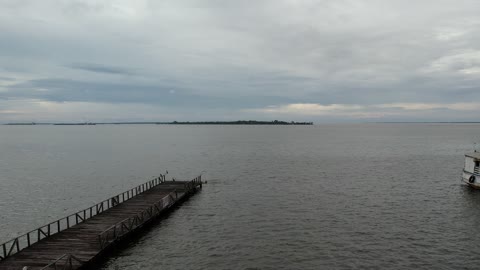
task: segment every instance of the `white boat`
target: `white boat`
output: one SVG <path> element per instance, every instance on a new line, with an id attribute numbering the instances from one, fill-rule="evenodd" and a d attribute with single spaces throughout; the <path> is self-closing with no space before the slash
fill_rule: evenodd
<path id="1" fill-rule="evenodd" d="M 476 152 L 465 154 L 465 163 L 463 172 L 462 177 L 462 181 L 466 183 L 470 186 L 474 188 L 480 189 L 480 152 Z"/>

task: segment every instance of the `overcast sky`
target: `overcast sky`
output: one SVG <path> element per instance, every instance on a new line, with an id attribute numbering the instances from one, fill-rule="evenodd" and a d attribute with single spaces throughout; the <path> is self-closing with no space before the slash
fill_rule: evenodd
<path id="1" fill-rule="evenodd" d="M 476 0 L 326 0 L 310 1 L 292 0 L 248 1 L 242 0 L 154 1 L 0 0 L 0 122 L 31 121 L 142 121 L 272 119 L 323 122 L 407 121 L 480 121 L 480 1 Z"/>

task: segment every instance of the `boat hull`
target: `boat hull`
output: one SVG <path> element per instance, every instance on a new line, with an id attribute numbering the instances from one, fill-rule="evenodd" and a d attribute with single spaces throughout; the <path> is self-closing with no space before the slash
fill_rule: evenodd
<path id="1" fill-rule="evenodd" d="M 466 183 L 469 186 L 475 189 L 480 189 L 480 175 L 474 173 L 466 172 L 468 171 L 463 171 L 462 178 L 462 182 Z M 475 176 L 475 178 L 474 182 L 470 182 L 469 180 L 471 176 Z"/>
<path id="2" fill-rule="evenodd" d="M 469 183 L 468 180 L 463 179 L 464 184 L 465 183 L 470 187 L 475 189 L 479 189 L 480 191 L 480 184 L 478 183 Z"/>

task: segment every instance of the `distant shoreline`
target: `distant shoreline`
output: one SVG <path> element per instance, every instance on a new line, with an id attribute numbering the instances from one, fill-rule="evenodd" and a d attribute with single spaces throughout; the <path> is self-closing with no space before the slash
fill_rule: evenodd
<path id="1" fill-rule="evenodd" d="M 3 125 L 29 125 L 27 126 L 36 125 L 57 125 L 61 126 L 82 125 L 313 125 L 313 122 L 300 122 L 290 121 L 292 122 L 273 120 L 275 121 L 267 121 L 245 120 L 240 120 L 238 121 L 198 121 L 194 122 L 186 121 L 160 122 L 98 122 L 76 123 L 34 123 L 36 122 L 28 123 L 8 123 Z"/>
<path id="2" fill-rule="evenodd" d="M 190 121 L 184 122 L 179 122 L 175 121 L 168 123 L 158 123 L 161 124 L 184 125 L 313 125 L 313 122 L 296 122 L 292 121 L 290 122 L 274 120 L 275 121 L 266 121 L 246 120 L 242 120 L 238 121 L 210 121 L 188 122 Z"/>
<path id="3" fill-rule="evenodd" d="M 46 125 L 66 126 L 95 125 L 314 125 L 314 122 L 300 122 L 274 121 L 269 121 L 242 120 L 238 121 L 200 121 L 192 122 L 188 121 L 158 122 L 94 122 L 80 123 L 82 122 L 74 123 L 46 123 L 39 122 L 39 123 L 34 122 L 26 123 L 10 123 L 0 124 L 0 125 L 19 126 Z M 480 122 L 468 121 L 460 121 L 456 122 L 446 121 L 442 121 L 438 122 L 373 122 L 351 123 L 348 124 L 480 124 Z"/>

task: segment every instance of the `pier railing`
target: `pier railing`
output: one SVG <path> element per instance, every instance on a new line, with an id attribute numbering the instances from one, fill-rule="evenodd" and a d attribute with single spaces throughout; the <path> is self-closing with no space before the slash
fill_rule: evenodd
<path id="1" fill-rule="evenodd" d="M 198 176 L 192 180 L 185 183 L 184 188 L 187 192 L 191 192 L 192 190 L 198 186 L 202 187 L 201 175 Z"/>
<path id="2" fill-rule="evenodd" d="M 110 227 L 98 235 L 98 240 L 101 251 L 112 243 L 121 238 L 125 235 L 133 231 L 155 217 L 161 214 L 164 209 L 168 208 L 178 200 L 178 192 L 190 193 L 198 186 L 202 187 L 201 175 L 184 184 L 184 190 L 176 190 L 170 193 L 157 202 L 141 212 L 136 214 L 133 216 L 123 220 Z"/>
<path id="3" fill-rule="evenodd" d="M 47 270 L 51 269 L 58 270 L 56 269 L 68 270 L 72 270 L 81 266 L 84 262 L 79 259 L 73 255 L 71 254 L 64 254 L 64 255 L 54 261 L 46 266 L 40 269 L 41 270 Z"/>
<path id="4" fill-rule="evenodd" d="M 174 203 L 177 197 L 177 192 L 175 191 L 170 193 L 159 201 L 143 211 L 138 213 L 133 216 L 121 221 L 114 225 L 110 227 L 98 235 L 98 241 L 101 249 L 103 249 L 113 242 L 118 239 L 139 227 L 149 220 L 156 216 L 160 214 L 163 209 L 167 208 Z"/>
<path id="5" fill-rule="evenodd" d="M 95 205 L 45 225 L 10 240 L 0 245 L 0 262 L 12 255 L 17 253 L 23 249 L 29 247 L 34 244 L 45 238 L 69 228 L 97 215 L 142 193 L 166 181 L 165 175 L 160 175 L 160 176 L 117 195 L 103 201 Z"/>

